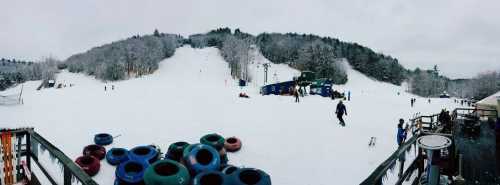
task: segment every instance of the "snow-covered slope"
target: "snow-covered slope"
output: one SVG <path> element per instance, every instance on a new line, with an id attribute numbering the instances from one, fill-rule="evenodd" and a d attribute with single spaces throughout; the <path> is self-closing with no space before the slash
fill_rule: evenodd
<path id="1" fill-rule="evenodd" d="M 195 144 L 203 134 L 216 132 L 226 136 L 237 136 L 241 138 L 244 146 L 238 153 L 229 154 L 230 164 L 261 168 L 272 176 L 273 185 L 304 185 L 359 184 L 377 166 L 396 149 L 396 123 L 399 118 L 409 119 L 414 112 L 434 113 L 445 107 L 449 109 L 456 105 L 450 99 L 433 99 L 429 105 L 424 98 L 417 97 L 416 107 L 410 108 L 410 98 L 415 96 L 405 93 L 400 87 L 372 80 L 347 66 L 349 79 L 346 85 L 333 87 L 341 91 L 351 91 L 352 100 L 346 102 L 347 110 L 346 127 L 341 127 L 333 114 L 338 101 L 316 96 L 303 97 L 300 103 L 294 103 L 292 97 L 282 96 L 260 96 L 257 91 L 263 80 L 263 73 L 261 64 L 268 61 L 259 54 L 251 68 L 256 82 L 243 89 L 237 86 L 237 82 L 231 78 L 227 63 L 221 58 L 218 50 L 214 48 L 198 49 L 183 47 L 177 50 L 174 56 L 161 62 L 159 70 L 153 74 L 140 78 L 112 83 L 103 83 L 85 75 L 63 72 L 58 75 L 58 81 L 67 84 L 67 88 L 35 90 L 40 82 L 27 82 L 24 86 L 24 105 L 14 106 L 0 106 L 0 127 L 34 126 L 36 130 L 73 158 L 80 155 L 84 146 L 92 143 L 93 135 L 100 132 L 106 132 L 116 135 L 120 135 L 110 147 L 122 147 L 131 148 L 136 145 L 157 144 L 165 151 L 170 143 L 182 140 Z M 283 65 L 272 64 L 269 73 L 269 82 L 289 80 L 300 72 Z M 93 178 L 101 184 L 112 184 L 114 177 L 114 168 L 103 161 L 101 172 Z M 371 149 L 367 147 L 370 137 L 377 137 L 377 145 Z M 247 92 L 251 98 L 243 99 L 236 97 L 241 90 Z M 14 92 L 18 89 L 10 89 L 5 93 Z M 110 91 L 112 85 L 116 88 Z M 69 88 L 70 83 L 75 85 Z"/>

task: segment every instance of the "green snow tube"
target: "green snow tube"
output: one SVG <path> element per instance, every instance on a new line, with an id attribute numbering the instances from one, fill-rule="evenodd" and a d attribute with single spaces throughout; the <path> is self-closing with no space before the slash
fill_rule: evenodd
<path id="1" fill-rule="evenodd" d="M 213 133 L 215 134 L 208 134 L 204 136 L 200 139 L 200 143 L 203 144 L 205 144 L 213 147 L 218 151 L 219 151 L 224 147 L 225 139 L 221 136 L 217 134 Z"/>
<path id="2" fill-rule="evenodd" d="M 144 174 L 144 181 L 146 185 L 188 185 L 190 182 L 190 176 L 188 171 L 186 167 L 179 163 L 173 160 L 165 159 L 166 160 L 161 160 L 154 163 L 149 167 L 146 170 Z"/>

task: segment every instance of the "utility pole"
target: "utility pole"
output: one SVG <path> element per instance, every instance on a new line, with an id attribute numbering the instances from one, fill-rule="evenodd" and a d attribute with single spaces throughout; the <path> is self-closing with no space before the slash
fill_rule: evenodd
<path id="1" fill-rule="evenodd" d="M 264 84 L 267 84 L 267 77 L 268 71 L 268 67 L 270 67 L 270 64 L 269 63 L 265 63 L 263 64 L 264 68 Z"/>

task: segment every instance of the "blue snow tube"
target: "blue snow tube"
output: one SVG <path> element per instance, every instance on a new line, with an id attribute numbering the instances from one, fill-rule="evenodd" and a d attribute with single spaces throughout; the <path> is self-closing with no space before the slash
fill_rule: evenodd
<path id="1" fill-rule="evenodd" d="M 120 163 L 128 160 L 129 158 L 129 152 L 127 149 L 121 148 L 112 148 L 107 152 L 106 157 L 107 162 L 112 165 L 116 165 L 120 164 Z"/>
<path id="2" fill-rule="evenodd" d="M 113 142 L 113 138 L 110 134 L 104 133 L 99 133 L 94 136 L 94 140 L 95 144 L 103 146 L 104 145 L 108 145 L 112 143 Z"/>
<path id="3" fill-rule="evenodd" d="M 159 152 L 158 154 L 158 150 L 155 147 L 151 146 L 147 145 L 149 146 L 137 146 L 130 150 L 129 155 L 130 159 L 144 160 L 150 164 L 154 163 L 158 158 Z"/>
<path id="4" fill-rule="evenodd" d="M 271 185 L 271 180 L 269 175 L 262 171 L 258 169 L 252 168 L 240 168 L 231 174 L 228 179 L 229 183 L 229 184 L 236 185 Z"/>
<path id="5" fill-rule="evenodd" d="M 218 171 L 203 171 L 194 177 L 193 184 L 194 185 L 229 185 L 228 180 L 226 175 Z"/>
<path id="6" fill-rule="evenodd" d="M 220 165 L 220 158 L 219 154 L 216 149 L 208 145 L 201 144 L 193 147 L 192 148 L 192 149 L 189 153 L 187 159 L 185 159 L 186 165 L 192 174 L 198 174 L 199 172 L 207 170 L 208 171 L 215 171 L 219 169 Z"/>
<path id="7" fill-rule="evenodd" d="M 149 165 L 146 161 L 142 160 L 138 160 L 132 159 L 134 160 L 130 160 L 120 163 L 120 164 L 116 170 L 116 180 L 117 178 L 119 184 L 138 184 L 143 182 L 143 176 L 146 170 Z"/>

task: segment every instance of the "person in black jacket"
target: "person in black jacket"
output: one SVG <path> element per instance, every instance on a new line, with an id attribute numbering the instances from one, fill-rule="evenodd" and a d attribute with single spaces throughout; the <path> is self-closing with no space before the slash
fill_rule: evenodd
<path id="1" fill-rule="evenodd" d="M 343 119 L 343 117 L 344 113 L 347 117 L 347 113 L 346 108 L 341 99 L 337 105 L 336 112 L 335 112 L 337 116 L 337 117 L 339 120 L 341 125 L 344 126 L 345 126 L 345 123 Z"/>

